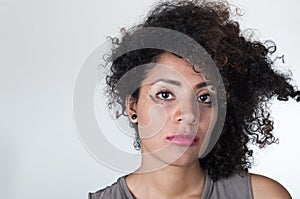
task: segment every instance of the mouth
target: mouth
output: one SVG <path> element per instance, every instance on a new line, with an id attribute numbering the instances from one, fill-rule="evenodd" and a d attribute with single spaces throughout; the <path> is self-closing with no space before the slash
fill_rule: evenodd
<path id="1" fill-rule="evenodd" d="M 169 136 L 166 137 L 167 141 L 172 143 L 175 144 L 182 146 L 192 146 L 199 145 L 200 140 L 199 137 L 193 134 L 181 133 L 182 134 L 177 134 Z"/>

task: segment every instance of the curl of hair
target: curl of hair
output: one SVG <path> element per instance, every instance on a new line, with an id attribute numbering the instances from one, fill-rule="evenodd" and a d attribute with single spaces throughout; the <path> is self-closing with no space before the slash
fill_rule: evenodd
<path id="1" fill-rule="evenodd" d="M 199 160 L 203 168 L 207 170 L 211 178 L 215 180 L 221 177 L 228 177 L 234 172 L 241 172 L 251 168 L 252 151 L 246 146 L 249 142 L 257 145 L 262 148 L 278 141 L 272 134 L 273 126 L 273 122 L 268 107 L 268 101 L 275 96 L 280 100 L 287 100 L 291 97 L 300 102 L 300 92 L 290 84 L 290 78 L 274 69 L 270 55 L 276 51 L 276 45 L 269 41 L 265 43 L 258 41 L 253 41 L 245 36 L 243 36 L 238 23 L 232 19 L 237 15 L 236 9 L 231 7 L 226 1 L 180 1 L 164 1 L 155 6 L 143 23 L 134 27 L 127 31 L 122 29 L 123 36 L 121 42 L 115 42 L 116 47 L 112 54 L 113 63 L 110 69 L 111 74 L 107 76 L 106 81 L 108 86 L 107 93 L 110 98 L 109 106 L 116 103 L 122 106 L 122 114 L 125 115 L 125 108 L 124 104 L 127 93 L 123 93 L 121 88 L 117 88 L 117 83 L 122 76 L 128 71 L 139 65 L 154 62 L 164 51 L 157 49 L 142 49 L 129 52 L 119 57 L 114 61 L 114 57 L 120 49 L 126 48 L 126 44 L 127 38 L 139 28 L 148 27 L 157 27 L 171 29 L 183 33 L 197 41 L 211 56 L 219 70 L 225 86 L 227 101 L 227 112 L 224 127 L 221 136 L 211 152 L 205 157 Z M 137 89 L 132 96 L 138 99 L 138 89 Z"/>

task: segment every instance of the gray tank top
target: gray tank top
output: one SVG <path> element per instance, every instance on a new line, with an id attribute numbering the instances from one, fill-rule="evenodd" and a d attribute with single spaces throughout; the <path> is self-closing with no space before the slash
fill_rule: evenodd
<path id="1" fill-rule="evenodd" d="M 249 174 L 247 173 L 242 176 L 238 174 L 235 174 L 227 178 L 222 178 L 214 182 L 207 174 L 206 178 L 203 195 L 202 194 L 202 199 L 253 199 L 251 186 Z M 94 193 L 89 193 L 89 199 L 135 199 L 130 192 L 127 185 L 125 181 L 125 176 L 118 179 L 114 184 L 98 191 Z"/>

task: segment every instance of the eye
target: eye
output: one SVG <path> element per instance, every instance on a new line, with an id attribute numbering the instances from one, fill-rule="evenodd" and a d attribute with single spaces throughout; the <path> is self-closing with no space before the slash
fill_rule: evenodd
<path id="1" fill-rule="evenodd" d="M 156 95 L 156 97 L 162 100 L 166 100 L 165 101 L 174 99 L 175 98 L 171 92 L 167 91 L 159 91 Z"/>
<path id="2" fill-rule="evenodd" d="M 200 95 L 198 98 L 198 102 L 202 102 L 206 104 L 211 104 L 211 98 L 210 94 L 207 93 L 207 94 Z"/>

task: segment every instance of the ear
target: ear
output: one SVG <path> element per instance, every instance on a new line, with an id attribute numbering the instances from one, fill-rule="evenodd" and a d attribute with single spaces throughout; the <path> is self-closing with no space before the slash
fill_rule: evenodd
<path id="1" fill-rule="evenodd" d="M 137 116 L 137 99 L 133 98 L 131 95 L 127 95 L 129 96 L 126 96 L 126 110 L 128 114 L 129 118 L 132 123 L 137 123 L 137 117 L 134 118 L 134 116 L 132 119 L 132 115 L 136 114 L 135 115 Z"/>

